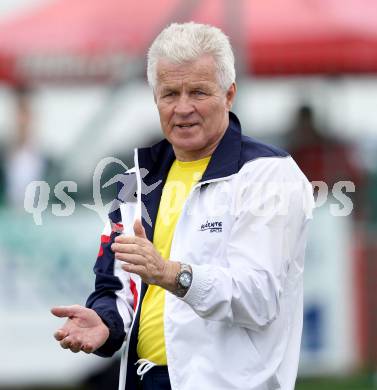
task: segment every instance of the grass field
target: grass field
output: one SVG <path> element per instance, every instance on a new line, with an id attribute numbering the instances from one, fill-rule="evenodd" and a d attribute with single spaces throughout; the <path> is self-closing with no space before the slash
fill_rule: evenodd
<path id="1" fill-rule="evenodd" d="M 297 381 L 295 390 L 368 390 L 377 389 L 377 383 L 373 376 L 359 376 L 344 378 L 325 378 L 301 379 Z"/>

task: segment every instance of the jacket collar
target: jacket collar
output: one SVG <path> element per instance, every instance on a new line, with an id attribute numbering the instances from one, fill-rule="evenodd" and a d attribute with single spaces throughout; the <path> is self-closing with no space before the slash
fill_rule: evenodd
<path id="1" fill-rule="evenodd" d="M 239 165 L 241 149 L 241 125 L 235 113 L 229 112 L 229 125 L 220 142 L 213 154 L 201 181 L 205 181 L 229 176 L 235 173 L 239 170 Z M 149 148 L 143 148 L 138 150 L 139 166 L 147 169 L 149 178 L 164 180 L 166 177 L 175 158 L 174 152 L 170 143 L 165 139 Z"/>
<path id="2" fill-rule="evenodd" d="M 148 224 L 143 217 L 143 224 L 148 238 L 151 242 L 153 239 L 155 223 L 162 192 L 170 167 L 175 159 L 175 155 L 172 146 L 166 139 L 153 146 L 148 148 L 138 149 L 139 168 L 147 169 L 148 173 L 143 179 L 143 185 L 147 188 L 158 182 L 161 182 L 152 192 L 142 191 L 141 198 L 151 221 L 153 225 Z M 214 153 L 200 182 L 229 176 L 237 172 L 239 168 L 241 145 L 241 128 L 240 123 L 235 114 L 229 113 L 229 125 Z"/>
<path id="3" fill-rule="evenodd" d="M 204 181 L 226 177 L 238 172 L 241 149 L 241 126 L 237 116 L 231 112 L 229 114 L 229 125 L 223 137 L 213 154 L 206 170 L 201 180 L 202 182 Z"/>

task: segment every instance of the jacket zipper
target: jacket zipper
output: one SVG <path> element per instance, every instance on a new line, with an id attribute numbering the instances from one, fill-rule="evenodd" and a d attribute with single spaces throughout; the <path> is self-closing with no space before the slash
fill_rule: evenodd
<path id="1" fill-rule="evenodd" d="M 126 343 L 121 354 L 121 361 L 120 366 L 119 381 L 118 390 L 125 390 L 127 371 L 127 364 L 129 349 L 130 340 L 133 328 L 135 324 L 136 315 L 139 309 L 141 298 L 141 278 L 139 278 L 137 287 L 138 295 L 138 301 L 134 313 L 133 319 L 127 335 Z M 137 185 L 137 204 L 136 208 L 135 219 L 139 219 L 141 221 L 142 212 L 141 201 L 141 179 L 139 166 L 138 155 L 138 151 L 136 147 L 134 150 L 134 160 L 135 170 Z"/>

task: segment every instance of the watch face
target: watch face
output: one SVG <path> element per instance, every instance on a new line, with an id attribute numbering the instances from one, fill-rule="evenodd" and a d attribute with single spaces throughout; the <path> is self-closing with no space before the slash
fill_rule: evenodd
<path id="1" fill-rule="evenodd" d="M 184 288 L 189 288 L 191 284 L 192 280 L 192 277 L 190 273 L 188 272 L 182 272 L 182 273 L 179 278 L 179 284 Z"/>

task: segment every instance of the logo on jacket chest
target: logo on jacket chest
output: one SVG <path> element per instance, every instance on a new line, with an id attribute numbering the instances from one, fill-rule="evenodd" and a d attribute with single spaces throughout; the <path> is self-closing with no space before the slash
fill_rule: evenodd
<path id="1" fill-rule="evenodd" d="M 221 221 L 209 221 L 207 220 L 206 222 L 200 225 L 200 227 L 199 231 L 205 231 L 209 230 L 210 233 L 218 233 L 222 232 L 222 226 L 223 222 Z"/>

